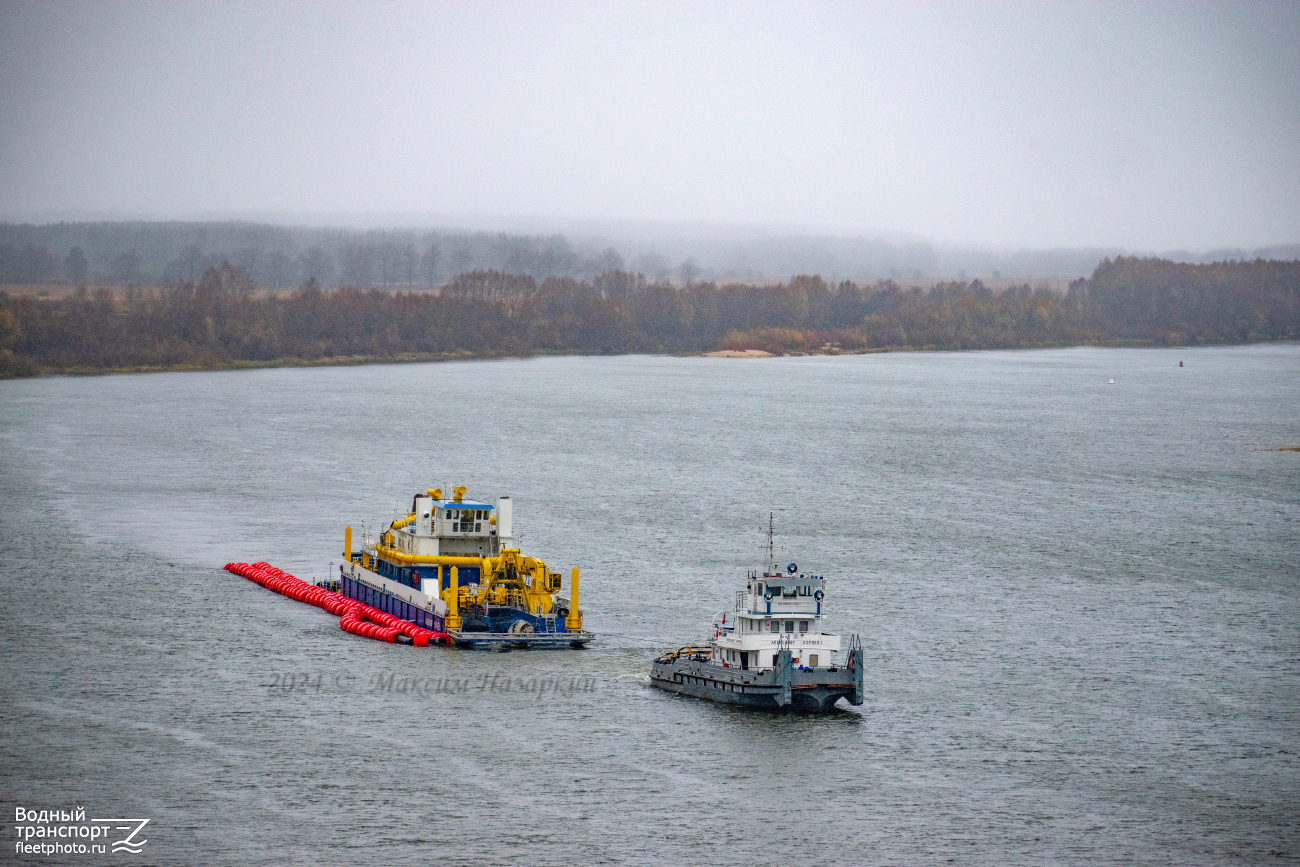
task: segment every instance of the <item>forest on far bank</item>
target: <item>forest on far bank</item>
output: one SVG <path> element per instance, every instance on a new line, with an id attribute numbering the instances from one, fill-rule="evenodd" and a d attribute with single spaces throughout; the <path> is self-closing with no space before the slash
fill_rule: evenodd
<path id="1" fill-rule="evenodd" d="M 492 270 L 461 273 L 434 292 L 393 292 L 347 287 L 326 291 L 312 279 L 286 296 L 260 294 L 247 271 L 226 261 L 207 268 L 198 280 L 155 289 L 79 290 L 71 297 L 50 300 L 0 294 L 0 376 L 162 369 L 214 368 L 263 364 L 518 356 L 546 353 L 609 354 L 755 349 L 778 353 L 1025 348 L 1087 344 L 1186 345 L 1300 339 L 1300 261 L 1262 260 L 1187 265 L 1159 259 L 1122 257 L 1103 261 L 1089 278 L 1073 281 L 1065 294 L 1026 285 L 995 292 L 977 280 L 905 287 L 889 279 L 866 285 L 802 275 L 775 286 L 694 282 L 677 286 L 618 269 L 591 278 L 549 277 L 539 284 L 533 277 Z"/>

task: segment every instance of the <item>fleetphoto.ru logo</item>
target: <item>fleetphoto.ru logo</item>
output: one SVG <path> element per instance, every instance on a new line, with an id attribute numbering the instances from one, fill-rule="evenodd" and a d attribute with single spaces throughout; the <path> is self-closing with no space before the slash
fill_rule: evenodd
<path id="1" fill-rule="evenodd" d="M 118 831 L 130 831 L 123 839 L 113 842 L 111 851 L 115 853 L 124 851 L 139 854 L 148 840 L 138 837 L 151 819 L 102 819 L 93 821 L 112 825 Z"/>
<path id="2" fill-rule="evenodd" d="M 85 808 L 34 810 L 17 807 L 14 812 L 18 837 L 14 852 L 21 855 L 89 855 L 113 853 L 140 854 L 148 841 L 142 834 L 150 819 L 85 818 Z"/>

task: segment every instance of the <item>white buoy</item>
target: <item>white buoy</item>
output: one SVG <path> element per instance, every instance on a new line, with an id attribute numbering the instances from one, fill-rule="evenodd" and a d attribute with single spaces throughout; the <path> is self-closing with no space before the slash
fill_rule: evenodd
<path id="1" fill-rule="evenodd" d="M 1110 379 L 1109 379 L 1107 384 L 1114 384 L 1115 382 L 1116 381 L 1112 378 Z"/>

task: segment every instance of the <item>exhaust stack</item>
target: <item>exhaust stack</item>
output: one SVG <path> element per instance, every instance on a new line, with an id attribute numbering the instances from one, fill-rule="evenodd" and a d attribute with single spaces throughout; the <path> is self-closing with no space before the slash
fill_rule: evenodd
<path id="1" fill-rule="evenodd" d="M 514 548 L 512 513 L 512 499 L 508 496 L 503 496 L 498 499 L 497 510 L 497 524 L 500 549 Z"/>

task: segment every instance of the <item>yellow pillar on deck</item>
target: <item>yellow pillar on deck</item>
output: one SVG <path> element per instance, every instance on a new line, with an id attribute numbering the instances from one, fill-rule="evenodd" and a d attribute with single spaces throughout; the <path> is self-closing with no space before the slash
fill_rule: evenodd
<path id="1" fill-rule="evenodd" d="M 344 549 L 343 554 L 346 561 L 351 563 L 352 543 L 352 528 L 349 526 L 345 526 L 345 532 Z"/>
<path id="2" fill-rule="evenodd" d="M 455 566 L 451 566 L 450 595 L 448 602 L 449 610 L 443 626 L 447 629 L 459 629 L 461 625 L 461 619 L 458 613 L 458 598 L 459 594 L 458 573 L 458 568 Z"/>
<path id="3" fill-rule="evenodd" d="M 574 567 L 571 574 L 570 597 L 569 613 L 565 620 L 565 628 L 570 631 L 577 631 L 582 629 L 582 619 L 578 609 L 579 591 L 579 569 Z"/>

